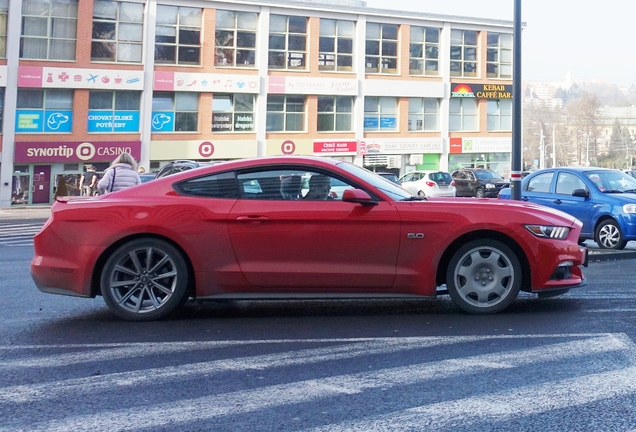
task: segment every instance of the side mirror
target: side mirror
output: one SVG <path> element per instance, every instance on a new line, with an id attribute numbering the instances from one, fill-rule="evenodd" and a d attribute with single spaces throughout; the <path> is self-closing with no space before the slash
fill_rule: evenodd
<path id="1" fill-rule="evenodd" d="M 580 189 L 576 189 L 572 192 L 572 196 L 587 198 L 589 198 L 590 194 L 588 193 L 590 192 L 585 189 L 579 188 Z"/>
<path id="2" fill-rule="evenodd" d="M 343 191 L 342 202 L 347 202 L 356 203 L 364 205 L 377 205 L 377 202 L 371 198 L 371 196 L 366 192 L 362 190 L 358 189 L 347 189 Z"/>

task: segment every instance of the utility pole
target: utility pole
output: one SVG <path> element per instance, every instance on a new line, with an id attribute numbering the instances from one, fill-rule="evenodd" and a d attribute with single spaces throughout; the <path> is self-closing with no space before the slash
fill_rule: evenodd
<path id="1" fill-rule="evenodd" d="M 540 128 L 540 148 L 539 146 L 540 153 L 539 160 L 539 164 L 538 168 L 541 169 L 545 168 L 545 154 L 544 137 L 544 133 L 543 124 L 540 122 L 531 122 L 534 124 L 538 124 Z"/>

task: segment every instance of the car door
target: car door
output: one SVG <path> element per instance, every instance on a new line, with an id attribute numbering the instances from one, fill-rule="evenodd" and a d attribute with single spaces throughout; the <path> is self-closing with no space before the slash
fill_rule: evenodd
<path id="1" fill-rule="evenodd" d="M 541 172 L 528 176 L 524 182 L 522 188 L 521 199 L 524 201 L 529 201 L 533 203 L 555 208 L 554 198 L 555 199 L 553 192 L 552 185 L 555 174 L 551 169 L 550 171 Z"/>
<path id="2" fill-rule="evenodd" d="M 579 219 L 583 224 L 582 233 L 586 235 L 592 235 L 594 228 L 592 220 L 593 206 L 589 197 L 585 197 L 573 196 L 572 193 L 577 189 L 589 190 L 584 182 L 577 173 L 565 172 L 559 172 L 557 176 L 555 187 L 555 195 L 553 201 L 554 205 L 552 207 L 563 211 Z"/>
<path id="3" fill-rule="evenodd" d="M 466 176 L 466 172 L 462 170 L 454 172 L 452 176 L 455 181 L 456 187 L 456 195 L 460 197 L 467 196 L 472 196 L 468 188 L 467 180 Z"/>
<path id="4" fill-rule="evenodd" d="M 286 200 L 273 193 L 268 196 L 254 196 L 244 193 L 232 209 L 228 217 L 229 232 L 236 255 L 245 278 L 256 287 L 267 287 L 268 291 L 288 292 L 297 290 L 306 291 L 349 292 L 390 289 L 394 281 L 399 243 L 400 222 L 397 211 L 391 203 L 381 201 L 376 205 L 366 205 L 344 202 L 340 198 L 321 200 L 300 199 Z M 270 169 L 254 172 L 244 172 L 237 175 L 240 190 L 242 184 L 248 185 L 255 181 L 262 185 L 264 180 L 275 184 L 278 179 L 294 175 L 308 178 L 317 173 L 305 168 Z"/>

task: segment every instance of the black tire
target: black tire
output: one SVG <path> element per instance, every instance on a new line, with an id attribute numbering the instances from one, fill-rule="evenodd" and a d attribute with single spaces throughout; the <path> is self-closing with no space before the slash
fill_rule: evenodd
<path id="1" fill-rule="evenodd" d="M 601 249 L 605 249 L 620 250 L 624 249 L 627 243 L 618 224 L 612 219 L 607 219 L 600 223 L 595 230 L 595 241 Z"/>
<path id="2" fill-rule="evenodd" d="M 188 272 L 186 263 L 181 253 L 174 246 L 163 240 L 148 238 L 133 240 L 121 246 L 110 256 L 103 269 L 101 276 L 101 293 L 110 310 L 120 318 L 131 321 L 149 321 L 163 318 L 187 300 Z"/>
<path id="3" fill-rule="evenodd" d="M 426 196 L 425 192 L 424 192 L 420 190 L 421 191 L 418 191 L 417 195 L 421 198 L 427 197 Z"/>
<path id="4" fill-rule="evenodd" d="M 499 312 L 507 308 L 517 297 L 521 287 L 522 277 L 522 270 L 518 257 L 509 247 L 498 241 L 490 239 L 480 239 L 469 242 L 456 251 L 449 263 L 446 274 L 446 284 L 448 292 L 454 303 L 464 311 L 474 314 L 490 314 Z"/>
<path id="5" fill-rule="evenodd" d="M 484 189 L 482 188 L 477 188 L 475 192 L 475 197 L 478 198 L 483 198 L 484 196 Z"/>

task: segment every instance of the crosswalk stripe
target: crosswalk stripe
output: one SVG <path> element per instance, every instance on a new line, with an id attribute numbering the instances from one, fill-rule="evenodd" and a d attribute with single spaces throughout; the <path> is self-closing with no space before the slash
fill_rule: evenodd
<path id="1" fill-rule="evenodd" d="M 35 223 L 20 223 L 16 224 L 14 223 L 0 224 L 0 245 L 5 246 L 29 246 L 33 245 L 33 237 L 40 232 L 42 225 L 39 221 Z"/>
<path id="2" fill-rule="evenodd" d="M 70 392 L 95 398 L 98 390 L 121 389 L 130 386 L 155 385 L 200 377 L 210 378 L 211 374 L 232 371 L 261 370 L 329 361 L 335 359 L 421 348 L 433 349 L 439 345 L 502 339 L 520 339 L 538 338 L 546 340 L 541 346 L 372 370 L 260 387 L 146 406 L 111 410 L 28 424 L 28 430 L 64 431 L 78 428 L 109 430 L 157 429 L 168 426 L 178 429 L 179 423 L 187 423 L 288 405 L 317 401 L 339 396 L 356 395 L 373 390 L 418 385 L 429 381 L 478 376 L 482 373 L 520 368 L 522 373 L 538 369 L 542 363 L 564 361 L 577 367 L 563 371 L 553 379 L 496 393 L 462 398 L 416 407 L 391 414 L 334 424 L 315 430 L 395 430 L 395 424 L 401 429 L 420 429 L 422 417 L 435 418 L 440 428 L 452 426 L 452 421 L 464 425 L 473 422 L 508 418 L 580 405 L 636 392 L 636 348 L 630 338 L 623 334 L 579 335 L 563 335 L 531 335 L 482 337 L 388 338 L 364 340 L 330 340 L 351 345 L 313 348 L 302 350 L 128 372 L 28 386 L 19 386 L 2 389 L 0 403 L 34 403 Z M 612 370 L 598 370 L 597 357 L 602 357 Z M 184 348 L 182 344 L 157 344 L 164 348 Z M 148 355 L 144 350 L 137 350 L 139 358 Z M 281 341 L 261 341 L 280 345 Z M 25 347 L 12 347 L 17 350 L 29 349 Z M 12 348 L 5 346 L 4 355 Z M 318 340 L 308 340 L 314 343 L 325 343 Z M 137 344 L 125 348 L 141 347 Z"/>

